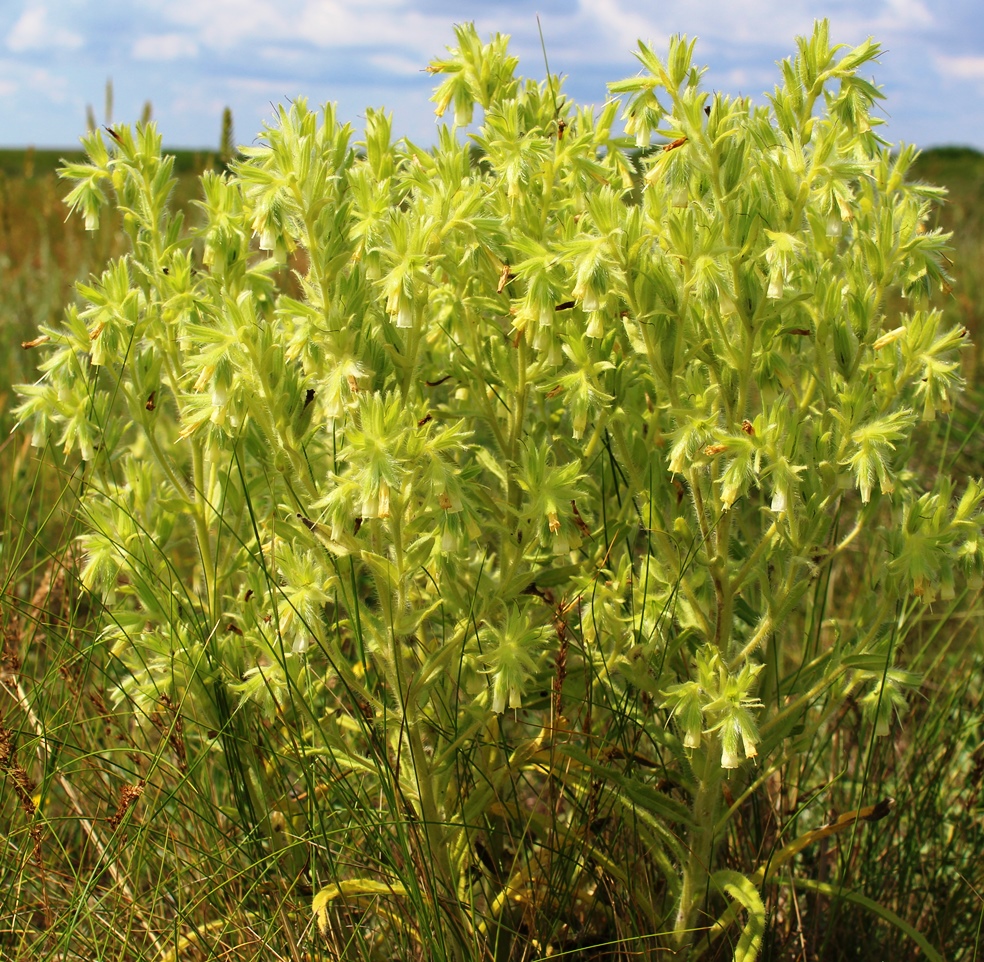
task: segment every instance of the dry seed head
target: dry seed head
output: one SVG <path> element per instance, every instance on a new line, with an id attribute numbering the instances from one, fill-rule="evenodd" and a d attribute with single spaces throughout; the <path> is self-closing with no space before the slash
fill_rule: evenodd
<path id="1" fill-rule="evenodd" d="M 36 806 L 33 796 L 35 787 L 25 769 L 16 763 L 12 732 L 0 723 L 0 771 L 6 772 L 12 782 L 15 793 L 25 814 L 32 819 L 36 812 Z M 34 829 L 31 836 L 34 837 Z"/>
<path id="2" fill-rule="evenodd" d="M 143 792 L 145 783 L 142 779 L 135 785 L 124 784 L 120 793 L 120 799 L 115 813 L 109 820 L 110 824 L 114 829 L 118 827 L 127 812 L 134 804 Z"/>

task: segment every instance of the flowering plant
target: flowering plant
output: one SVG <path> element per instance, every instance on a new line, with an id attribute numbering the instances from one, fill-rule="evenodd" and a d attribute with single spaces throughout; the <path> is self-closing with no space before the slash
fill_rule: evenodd
<path id="1" fill-rule="evenodd" d="M 754 958 L 766 923 L 757 865 L 724 869 L 714 853 L 741 805 L 802 752 L 804 725 L 822 726 L 855 696 L 880 734 L 888 732 L 916 678 L 896 666 L 903 638 L 922 606 L 984 573 L 981 483 L 927 482 L 908 466 L 916 424 L 950 408 L 965 331 L 945 329 L 930 297 L 945 284 L 945 241 L 928 220 L 941 191 L 907 181 L 914 150 L 889 151 L 870 112 L 880 94 L 858 71 L 878 55 L 873 41 L 843 52 L 820 23 L 788 62 L 767 106 L 704 91 L 689 40 L 673 39 L 665 62 L 640 43 L 641 75 L 609 86 L 614 98 L 598 111 L 571 106 L 555 80 L 521 81 L 501 36 L 483 45 L 471 26 L 457 28 L 458 47 L 435 63 L 437 113 L 455 109 L 432 150 L 393 137 L 389 116 L 368 110 L 363 142 L 327 107 L 318 115 L 297 99 L 227 173 L 202 176 L 201 224 L 189 232 L 167 206 L 173 178 L 154 125 L 87 136 L 88 164 L 68 164 L 69 202 L 94 227 L 108 199 L 121 208 L 132 251 L 87 284 L 50 337 L 39 383 L 22 387 L 21 418 L 85 460 L 83 581 L 111 613 L 104 639 L 130 668 L 125 690 L 137 706 L 178 703 L 247 775 L 236 797 L 242 824 L 261 847 L 292 778 L 317 788 L 292 846 L 317 852 L 315 914 L 326 932 L 343 904 L 415 900 L 428 924 L 383 907 L 373 915 L 378 938 L 405 939 L 445 958 L 504 957 L 547 917 L 609 932 L 619 904 L 685 958 L 706 904 L 715 938 L 744 910 L 737 957 Z M 363 831 L 384 796 L 392 809 L 376 830 L 402 832 L 402 857 L 383 857 Z M 283 728 L 277 769 L 249 752 L 251 727 Z M 839 604 L 827 588 L 844 571 L 862 586 Z M 483 111 L 478 131 L 462 139 L 477 104 Z"/>

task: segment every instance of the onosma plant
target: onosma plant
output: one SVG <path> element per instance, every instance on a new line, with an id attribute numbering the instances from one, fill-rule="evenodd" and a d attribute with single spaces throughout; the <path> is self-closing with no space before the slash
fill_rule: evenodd
<path id="1" fill-rule="evenodd" d="M 344 958 L 528 959 L 605 944 L 650 957 L 755 959 L 782 886 L 822 886 L 798 858 L 812 843 L 891 810 L 878 796 L 832 825 L 801 793 L 817 742 L 848 702 L 860 704 L 869 731 L 891 736 L 919 679 L 905 670 L 904 641 L 928 603 L 982 580 L 982 485 L 922 475 L 911 458 L 916 425 L 950 409 L 965 331 L 945 329 L 931 298 L 946 286 L 942 237 L 929 217 L 942 192 L 907 181 L 913 149 L 888 150 L 870 113 L 879 92 L 860 75 L 879 47 L 833 48 L 822 23 L 787 62 L 765 105 L 703 89 L 690 40 L 674 38 L 665 60 L 640 43 L 640 75 L 614 84 L 602 109 L 575 109 L 555 79 L 523 80 L 502 36 L 484 45 L 470 26 L 457 28 L 457 48 L 435 63 L 437 114 L 454 113 L 430 149 L 393 137 L 390 116 L 370 109 L 362 142 L 334 114 L 295 100 L 226 173 L 205 173 L 193 229 L 169 211 L 173 169 L 153 125 L 87 136 L 88 164 L 68 164 L 69 202 L 94 228 L 106 203 L 121 208 L 132 251 L 85 284 L 48 341 L 39 382 L 22 388 L 21 413 L 39 444 L 54 443 L 83 458 L 84 584 L 106 606 L 104 641 L 126 666 L 125 697 L 139 715 L 166 698 L 181 709 L 191 750 L 223 760 L 235 802 L 229 813 L 261 871 L 291 871 L 310 880 L 317 927 Z M 933 958 L 928 942 L 884 909 Z"/>

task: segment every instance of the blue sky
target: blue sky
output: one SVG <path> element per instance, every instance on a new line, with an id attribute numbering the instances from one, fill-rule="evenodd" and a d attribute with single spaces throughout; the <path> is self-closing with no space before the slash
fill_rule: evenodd
<path id="1" fill-rule="evenodd" d="M 661 52 L 674 32 L 698 37 L 696 61 L 711 67 L 704 80 L 708 88 L 760 98 L 778 79 L 777 61 L 794 52 L 794 37 L 809 33 L 815 17 L 829 17 L 831 40 L 854 45 L 871 36 L 883 44 L 882 60 L 864 73 L 884 89 L 887 139 L 920 145 L 964 144 L 984 149 L 984 17 L 979 0 L 521 0 L 270 0 L 6 0 L 0 7 L 0 144 L 69 147 L 84 130 L 86 103 L 102 121 L 106 79 L 115 82 L 115 121 L 135 121 L 149 99 L 167 146 L 217 146 L 222 108 L 232 106 L 237 142 L 249 143 L 273 115 L 273 105 L 300 94 L 313 103 L 337 101 L 341 116 L 359 128 L 364 106 L 385 107 L 394 113 L 394 132 L 429 144 L 434 130 L 433 106 L 428 99 L 434 80 L 421 69 L 454 42 L 452 23 L 473 20 L 484 37 L 496 32 L 509 34 L 523 74 L 543 79 L 544 70 L 536 17 L 540 16 L 552 72 L 566 75 L 565 93 L 581 104 L 604 102 L 606 82 L 634 75 L 640 69 L 632 54 L 637 38 L 647 39 Z"/>

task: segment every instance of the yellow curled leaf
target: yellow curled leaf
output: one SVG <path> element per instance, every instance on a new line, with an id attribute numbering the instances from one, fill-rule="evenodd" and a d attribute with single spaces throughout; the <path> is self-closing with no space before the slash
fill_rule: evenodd
<path id="1" fill-rule="evenodd" d="M 371 879 L 357 879 L 344 880 L 326 887 L 315 894 L 312 901 L 312 910 L 322 936 L 326 933 L 328 921 L 327 910 L 329 903 L 340 897 L 405 896 L 407 892 L 404 886 L 397 882 L 383 882 Z"/>

